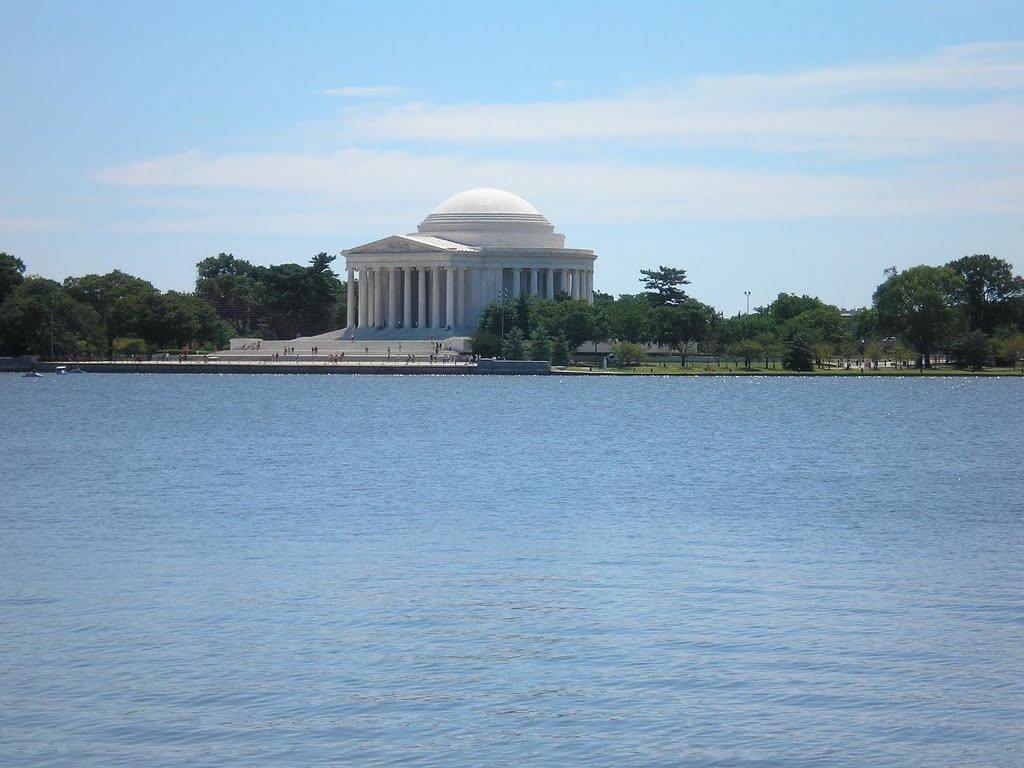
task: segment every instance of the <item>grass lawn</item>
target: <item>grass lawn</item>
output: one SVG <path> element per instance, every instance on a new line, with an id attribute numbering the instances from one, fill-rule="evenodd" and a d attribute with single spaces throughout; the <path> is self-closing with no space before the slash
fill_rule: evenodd
<path id="1" fill-rule="evenodd" d="M 977 372 L 942 365 L 922 370 L 911 368 L 881 368 L 874 370 L 854 368 L 817 368 L 812 372 L 798 372 L 783 370 L 780 364 L 776 367 L 753 365 L 748 369 L 741 365 L 723 364 L 706 366 L 702 364 L 683 367 L 677 362 L 651 362 L 637 366 L 600 368 L 591 366 L 575 366 L 553 369 L 556 373 L 591 375 L 649 375 L 720 376 L 724 375 L 739 376 L 771 376 L 775 375 L 792 376 L 873 376 L 1023 376 L 1022 369 L 996 368 L 987 368 Z"/>

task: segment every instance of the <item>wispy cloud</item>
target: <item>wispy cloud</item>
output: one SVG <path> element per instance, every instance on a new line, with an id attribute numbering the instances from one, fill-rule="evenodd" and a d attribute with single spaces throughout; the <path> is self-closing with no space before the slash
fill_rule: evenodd
<path id="1" fill-rule="evenodd" d="M 359 139 L 481 145 L 590 141 L 650 142 L 665 147 L 731 147 L 779 152 L 828 150 L 863 155 L 919 155 L 963 143 L 1024 148 L 1024 103 L 1024 43 L 987 43 L 952 47 L 915 60 L 773 75 L 707 77 L 596 99 L 484 104 L 408 104 L 341 115 L 342 131 Z"/>
<path id="2" fill-rule="evenodd" d="M 478 159 L 461 155 L 422 155 L 396 151 L 349 150 L 325 155 L 209 155 L 191 152 L 103 172 L 101 181 L 132 187 L 161 187 L 315 193 L 347 210 L 371 211 L 382 204 L 421 213 L 439 201 L 439 195 L 486 184 L 517 190 L 539 205 L 544 200 L 559 207 L 563 215 L 614 221 L 639 222 L 726 218 L 747 219 L 961 213 L 1024 213 L 1024 177 L 954 178 L 943 172 L 923 173 L 910 177 L 858 177 L 853 175 L 738 171 L 700 167 L 602 162 L 516 162 Z"/>
<path id="3" fill-rule="evenodd" d="M 379 85 L 375 86 L 346 86 L 327 89 L 323 91 L 324 95 L 343 97 L 370 98 L 377 98 L 395 95 L 402 91 L 401 87 L 390 85 Z"/>
<path id="4" fill-rule="evenodd" d="M 410 216 L 421 213 L 449 193 L 476 186 L 504 186 L 577 218 L 638 222 L 709 218 L 776 218 L 974 213 L 1022 214 L 1024 206 L 1024 44 L 991 43 L 958 46 L 911 60 L 787 74 L 705 78 L 595 99 L 527 103 L 360 105 L 341 110 L 332 124 L 335 151 L 212 153 L 195 150 L 104 169 L 97 177 L 107 185 L 191 191 L 269 191 L 293 202 L 296 192 L 308 196 L 313 210 L 328 210 L 335 205 L 370 216 L 381 204 Z M 271 228 L 321 226 L 322 216 L 278 216 Z M 363 96 L 391 86 L 355 86 L 334 91 Z M 740 153 L 757 159 L 742 169 L 734 158 Z M 223 222 L 243 221 L 228 207 Z"/>
<path id="5" fill-rule="evenodd" d="M 0 233 L 32 233 L 53 231 L 61 229 L 65 227 L 65 221 L 53 218 L 0 218 Z"/>
<path id="6" fill-rule="evenodd" d="M 998 91 L 1024 88 L 1024 44 L 1013 42 L 988 42 L 952 46 L 926 56 L 908 60 L 814 70 L 790 74 L 774 75 L 755 74 L 723 77 L 719 76 L 696 78 L 695 85 L 712 92 L 734 91 L 746 94 L 751 92 L 812 91 L 826 91 L 833 95 L 856 93 L 908 91 Z"/>

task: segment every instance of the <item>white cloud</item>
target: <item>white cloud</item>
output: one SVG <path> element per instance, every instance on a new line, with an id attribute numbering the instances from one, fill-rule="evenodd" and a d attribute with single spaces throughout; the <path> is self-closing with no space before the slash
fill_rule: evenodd
<path id="1" fill-rule="evenodd" d="M 59 219 L 49 218 L 0 218 L 0 233 L 32 233 L 47 232 L 61 229 L 65 226 L 65 222 Z"/>
<path id="2" fill-rule="evenodd" d="M 868 155 L 914 155 L 941 150 L 958 143 L 995 144 L 1024 149 L 1024 104 L 1024 43 L 982 43 L 945 48 L 932 55 L 908 61 L 807 71 L 790 74 L 705 77 L 604 98 L 517 103 L 407 104 L 339 113 L 341 135 L 361 141 L 426 142 L 447 145 L 479 145 L 565 143 L 582 141 L 648 143 L 669 147 L 737 147 L 768 151 L 827 151 Z"/>
<path id="3" fill-rule="evenodd" d="M 324 95 L 344 97 L 352 97 L 373 98 L 386 97 L 399 93 L 402 89 L 397 86 L 385 85 L 377 86 L 349 86 L 327 89 L 323 91 Z"/>
<path id="4" fill-rule="evenodd" d="M 296 193 L 313 194 L 321 207 L 325 204 L 349 212 L 371 213 L 383 206 L 421 215 L 446 196 L 466 188 L 489 185 L 515 190 L 546 210 L 556 208 L 575 217 L 638 223 L 692 219 L 757 219 L 835 216 L 888 216 L 912 214 L 979 213 L 1024 213 L 1024 177 L 955 178 L 944 172 L 923 172 L 915 176 L 856 177 L 852 175 L 740 171 L 682 166 L 602 162 L 516 162 L 476 159 L 460 155 L 420 155 L 395 151 L 348 150 L 326 155 L 253 154 L 212 156 L 191 152 L 103 172 L 101 180 L 121 186 L 274 191 L 288 199 Z"/>
<path id="5" fill-rule="evenodd" d="M 1024 44 L 977 44 L 955 47 L 909 61 L 772 76 L 714 77 L 607 98 L 526 103 L 354 106 L 340 111 L 333 126 L 334 151 L 274 151 L 214 154 L 195 150 L 105 169 L 97 177 L 109 185 L 174 191 L 174 196 L 225 196 L 217 215 L 153 218 L 148 226 L 210 229 L 218 225 L 273 231 L 330 229 L 337 220 L 331 210 L 368 218 L 385 209 L 404 227 L 449 194 L 476 186 L 497 186 L 517 191 L 545 210 L 586 220 L 646 222 L 694 219 L 748 219 L 974 213 L 1024 214 Z M 278 208 L 263 216 L 245 210 L 244 195 L 269 192 Z M 365 95 L 391 86 L 356 86 L 333 90 L 342 95 Z M 735 153 L 703 150 L 738 150 L 758 161 L 738 171 Z M 308 210 L 295 215 L 297 195 Z"/>
<path id="6" fill-rule="evenodd" d="M 824 69 L 785 75 L 751 75 L 702 77 L 695 81 L 699 87 L 714 92 L 756 93 L 792 91 L 825 91 L 833 95 L 854 93 L 906 91 L 998 91 L 1024 88 L 1024 43 L 990 42 L 951 46 L 930 55 L 911 60 Z"/>

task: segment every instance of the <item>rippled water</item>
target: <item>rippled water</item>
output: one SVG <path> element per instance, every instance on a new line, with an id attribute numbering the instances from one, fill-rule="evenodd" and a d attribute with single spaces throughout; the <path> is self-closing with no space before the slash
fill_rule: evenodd
<path id="1" fill-rule="evenodd" d="M 0 444 L 0 765 L 393 765 L 1024 766 L 1024 531 L 1024 381 L 1003 379 L 695 379 L 84 375 L 31 380 L 0 374 L 3 438 Z"/>

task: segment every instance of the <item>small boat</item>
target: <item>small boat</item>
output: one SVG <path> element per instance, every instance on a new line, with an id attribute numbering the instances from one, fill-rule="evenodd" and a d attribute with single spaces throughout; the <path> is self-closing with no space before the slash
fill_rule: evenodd
<path id="1" fill-rule="evenodd" d="M 22 377 L 27 378 L 41 378 L 43 377 L 41 373 L 34 371 L 31 371 L 24 373 Z"/>
<path id="2" fill-rule="evenodd" d="M 60 365 L 61 366 L 56 366 L 55 371 L 56 375 L 67 375 L 68 371 L 66 366 Z"/>

